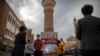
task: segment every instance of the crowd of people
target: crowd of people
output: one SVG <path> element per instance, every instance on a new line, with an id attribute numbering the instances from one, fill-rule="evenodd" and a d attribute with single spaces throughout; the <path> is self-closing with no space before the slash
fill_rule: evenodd
<path id="1" fill-rule="evenodd" d="M 15 36 L 14 47 L 13 48 L 11 56 L 24 56 L 25 55 L 25 56 L 31 56 L 32 54 L 34 54 L 34 56 L 43 56 L 43 50 L 42 50 L 42 46 L 43 46 L 42 40 L 40 39 L 40 35 L 38 33 L 36 37 L 38 38 L 34 42 L 33 47 L 31 41 L 29 40 L 26 42 L 26 34 L 25 31 L 26 31 L 26 27 L 25 26 L 22 26 L 19 28 L 20 33 L 19 33 Z M 63 55 L 63 46 L 64 46 L 64 43 L 62 43 L 62 41 L 59 40 L 57 40 L 57 47 L 56 46 L 57 54 L 58 54 L 58 56 L 62 56 Z M 34 48 L 33 48 L 34 47 Z"/>

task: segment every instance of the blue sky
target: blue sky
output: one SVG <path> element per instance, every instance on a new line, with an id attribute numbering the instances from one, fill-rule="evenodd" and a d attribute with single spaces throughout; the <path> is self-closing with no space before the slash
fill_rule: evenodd
<path id="1" fill-rule="evenodd" d="M 76 34 L 74 32 L 74 27 L 73 22 L 74 16 L 75 16 L 77 20 L 83 17 L 83 15 L 81 13 L 81 7 L 85 4 L 92 4 L 94 6 L 94 10 L 93 15 L 99 17 L 100 17 L 100 10 L 99 12 L 100 8 L 100 0 L 54 0 L 56 1 L 56 5 L 54 9 L 54 19 L 53 17 L 54 21 L 54 31 L 57 32 L 58 32 L 58 38 L 61 38 L 62 37 L 65 42 L 66 40 L 66 39 L 72 35 Z M 43 32 L 44 23 L 44 19 L 43 8 L 41 4 L 41 1 L 43 0 L 6 0 L 15 13 L 18 17 L 19 19 L 24 21 L 27 26 L 32 29 L 32 33 L 35 34 L 42 32 Z"/>

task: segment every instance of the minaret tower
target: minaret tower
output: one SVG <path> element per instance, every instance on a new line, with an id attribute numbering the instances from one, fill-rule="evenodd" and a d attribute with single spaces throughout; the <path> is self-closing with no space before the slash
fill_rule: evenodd
<path id="1" fill-rule="evenodd" d="M 77 21 L 74 15 L 74 21 L 73 19 L 74 23 L 75 33 L 76 36 L 77 26 Z M 76 49 L 80 49 L 80 42 L 76 37 Z"/>
<path id="2" fill-rule="evenodd" d="M 42 5 L 44 9 L 44 32 L 54 32 L 53 19 L 53 17 L 54 7 L 56 3 L 55 0 L 42 0 Z"/>
<path id="3" fill-rule="evenodd" d="M 76 33 L 77 24 L 76 19 L 74 15 L 74 21 L 73 19 L 74 24 L 73 22 L 75 30 L 75 35 Z"/>

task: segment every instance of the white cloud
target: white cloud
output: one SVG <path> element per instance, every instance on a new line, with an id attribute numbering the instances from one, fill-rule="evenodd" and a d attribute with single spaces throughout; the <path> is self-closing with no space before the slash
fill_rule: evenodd
<path id="1" fill-rule="evenodd" d="M 21 7 L 20 10 L 20 14 L 22 18 L 22 19 L 26 21 L 27 20 L 29 20 L 35 23 L 38 23 L 38 20 L 36 18 L 36 13 L 34 16 L 34 13 L 30 11 L 33 11 L 29 8 L 27 7 L 29 6 L 23 6 L 25 7 Z"/>
<path id="2" fill-rule="evenodd" d="M 33 21 L 33 24 L 39 24 L 40 23 L 40 19 L 39 21 L 38 16 L 40 16 L 41 11 L 42 10 L 40 5 L 37 1 L 38 0 L 30 0 L 31 3 L 26 4 L 25 2 L 24 2 L 26 5 L 20 7 L 19 11 L 20 15 L 27 25 L 31 20 L 32 23 Z M 28 20 L 29 22 L 27 22 Z M 31 25 L 30 27 L 32 27 Z M 40 9 L 41 9 L 41 10 L 40 10 Z"/>

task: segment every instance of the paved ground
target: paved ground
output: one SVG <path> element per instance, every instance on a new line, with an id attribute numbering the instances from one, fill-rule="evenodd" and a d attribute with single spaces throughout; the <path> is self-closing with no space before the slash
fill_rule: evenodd
<path id="1" fill-rule="evenodd" d="M 5 53 L 0 51 L 0 56 L 11 56 L 11 53 Z M 42 55 L 45 56 L 58 56 L 56 55 Z M 66 56 L 75 56 L 73 55 L 63 55 Z M 35 55 L 30 55 L 33 56 Z"/>
<path id="2" fill-rule="evenodd" d="M 10 53 L 7 53 L 0 51 L 0 56 L 10 56 Z"/>

